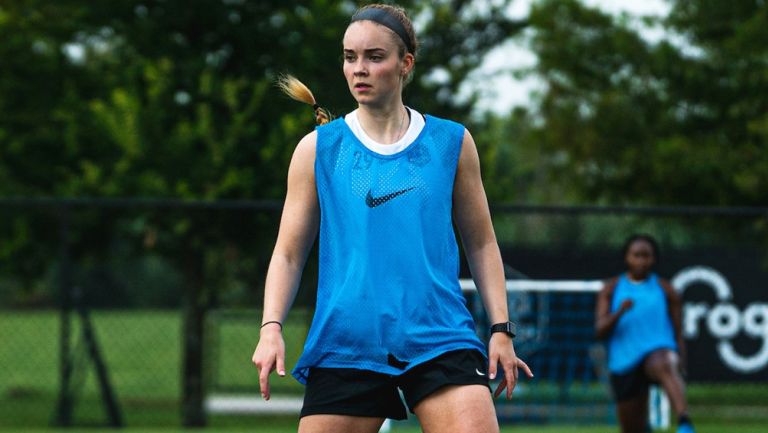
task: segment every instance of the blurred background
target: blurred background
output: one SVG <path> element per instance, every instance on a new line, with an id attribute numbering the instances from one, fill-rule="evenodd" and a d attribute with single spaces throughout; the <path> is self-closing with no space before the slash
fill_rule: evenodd
<path id="1" fill-rule="evenodd" d="M 249 359 L 257 341 L 265 273 L 278 228 L 288 163 L 298 140 L 314 127 L 311 109 L 282 96 L 273 83 L 278 73 L 291 72 L 312 88 L 319 103 L 339 116 L 356 108 L 341 73 L 341 38 L 353 11 L 365 2 L 326 0 L 111 0 L 1 0 L 0 5 L 0 429 L 12 431 L 67 426 L 116 426 L 165 429 L 202 426 L 277 432 L 294 430 L 302 388 L 291 378 L 272 380 L 278 400 L 271 406 L 258 403 L 258 376 Z M 592 337 L 594 281 L 622 272 L 621 244 L 632 232 L 651 232 L 661 244 L 660 274 L 677 281 L 685 300 L 684 332 L 689 345 L 689 400 L 700 431 L 757 431 L 768 422 L 768 77 L 768 8 L 764 0 L 620 0 L 404 0 L 421 43 L 414 80 L 405 89 L 404 102 L 417 110 L 465 123 L 477 142 L 495 226 L 510 281 L 574 280 L 584 291 L 565 294 L 555 289 L 510 292 L 510 305 L 523 326 L 518 351 L 535 369 L 538 379 L 520 384 L 513 403 L 498 402 L 502 423 L 524 433 L 525 425 L 584 426 L 583 432 L 616 431 L 600 345 Z M 312 314 L 317 267 L 314 251 L 285 330 L 290 369 L 300 350 Z M 485 318 L 471 290 L 466 296 L 482 334 Z M 417 431 L 412 420 L 391 425 L 393 431 Z"/>

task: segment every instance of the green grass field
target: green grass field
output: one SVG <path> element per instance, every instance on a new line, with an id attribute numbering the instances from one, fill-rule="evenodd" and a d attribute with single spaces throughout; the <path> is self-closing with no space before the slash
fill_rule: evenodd
<path id="1" fill-rule="evenodd" d="M 179 429 L 180 355 L 181 329 L 179 313 L 174 311 L 114 311 L 93 313 L 93 323 L 127 426 L 126 433 L 184 431 Z M 60 319 L 56 311 L 38 312 L 0 312 L 0 315 L 0 415 L 0 430 L 35 432 L 49 431 L 57 400 Z M 692 383 L 689 388 L 691 411 L 700 432 L 729 432 L 740 433 L 765 431 L 768 424 L 768 384 L 709 385 Z M 209 374 L 208 381 L 220 392 L 257 393 L 257 374 L 249 361 L 257 336 L 258 312 L 221 317 L 213 314 L 207 342 Z M 295 431 L 296 418 L 212 415 L 209 419 L 212 431 L 277 433 Z M 75 379 L 81 383 L 78 402 L 74 418 L 78 425 L 103 426 L 104 414 L 91 366 L 81 361 L 86 368 Z M 503 432 L 555 432 L 596 433 L 617 431 L 606 417 L 591 420 L 596 426 L 569 425 L 504 425 Z M 307 317 L 300 312 L 291 317 L 287 329 L 288 364 L 292 365 L 300 351 Z M 276 393 L 299 394 L 302 386 L 290 379 L 273 381 Z M 415 432 L 420 431 L 413 421 L 394 424 L 393 432 Z M 529 384 L 529 389 L 536 389 L 539 395 L 547 394 L 547 383 Z M 595 391 L 589 390 L 582 398 L 589 400 Z M 87 432 L 98 432 L 93 427 Z"/>
<path id="2" fill-rule="evenodd" d="M 287 433 L 296 431 L 295 426 L 265 425 L 254 424 L 249 427 L 227 429 L 217 428 L 188 430 L 171 428 L 165 429 L 148 429 L 126 428 L 119 431 L 127 433 L 171 433 L 217 431 L 229 433 Z M 501 429 L 501 433 L 617 433 L 617 428 L 613 426 L 592 426 L 574 427 L 561 425 L 557 426 L 505 426 Z M 766 428 L 765 424 L 748 424 L 736 425 L 724 424 L 704 425 L 698 424 L 697 433 L 764 433 Z M 67 430 L 72 432 L 103 433 L 111 433 L 115 430 L 103 429 L 80 429 L 74 428 Z M 390 431 L 394 433 L 417 433 L 422 431 L 416 427 L 403 428 L 395 427 Z M 25 433 L 51 433 L 54 429 L 33 429 L 22 431 Z M 669 433 L 675 430 L 668 430 Z"/>

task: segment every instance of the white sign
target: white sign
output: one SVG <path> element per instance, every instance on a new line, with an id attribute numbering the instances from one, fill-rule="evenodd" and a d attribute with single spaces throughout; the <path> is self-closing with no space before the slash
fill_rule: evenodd
<path id="1" fill-rule="evenodd" d="M 717 350 L 723 363 L 738 373 L 753 373 L 761 370 L 768 365 L 768 304 L 756 302 L 748 304 L 743 311 L 732 303 L 732 292 L 729 284 L 722 274 L 709 267 L 697 266 L 683 269 L 675 275 L 671 283 L 681 295 L 692 284 L 708 285 L 714 292 L 719 302 L 712 306 L 702 302 L 688 302 L 683 305 L 683 333 L 686 338 L 693 339 L 698 338 L 702 326 L 706 326 L 706 330 L 718 340 Z M 742 332 L 750 337 L 762 339 L 762 347 L 754 355 L 741 355 L 734 348 L 730 341 Z"/>

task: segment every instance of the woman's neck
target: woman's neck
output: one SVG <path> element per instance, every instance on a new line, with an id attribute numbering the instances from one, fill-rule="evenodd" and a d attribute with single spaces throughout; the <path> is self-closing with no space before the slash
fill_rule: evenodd
<path id="1" fill-rule="evenodd" d="M 641 274 L 635 274 L 631 273 L 633 272 L 627 271 L 626 275 L 631 282 L 635 282 L 637 283 L 642 282 L 648 279 L 651 273 L 649 272 Z"/>
<path id="2" fill-rule="evenodd" d="M 410 122 L 407 109 L 400 100 L 388 107 L 373 107 L 365 105 L 360 105 L 357 112 L 358 120 L 362 128 L 369 137 L 375 141 L 382 144 L 393 144 L 400 140 L 407 130 Z"/>

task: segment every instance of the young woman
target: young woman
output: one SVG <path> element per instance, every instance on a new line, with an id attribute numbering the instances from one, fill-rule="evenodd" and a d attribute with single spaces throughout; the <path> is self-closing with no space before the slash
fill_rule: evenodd
<path id="1" fill-rule="evenodd" d="M 513 346 L 514 326 L 509 320 L 502 263 L 482 183 L 477 150 L 470 134 L 461 124 L 422 114 L 403 104 L 401 91 L 413 72 L 418 44 L 410 21 L 401 7 L 371 4 L 355 12 L 343 37 L 343 72 L 358 109 L 329 123 L 328 114 L 316 105 L 310 91 L 294 80 L 282 82 L 291 94 L 315 105 L 320 127 L 303 138 L 297 146 L 288 171 L 288 188 L 278 237 L 266 279 L 262 329 L 252 360 L 258 369 L 263 398 L 270 398 L 269 375 L 273 371 L 285 376 L 283 321 L 294 298 L 307 255 L 319 231 L 319 276 L 316 311 L 302 354 L 292 374 L 307 387 L 298 432 L 377 432 L 386 418 L 404 419 L 407 411 L 400 399 L 401 390 L 408 409 L 417 416 L 425 432 L 499 432 L 489 384 L 502 367 L 504 373 L 495 395 L 505 390 L 510 399 L 521 369 L 532 377 L 529 367 L 516 356 Z M 461 236 L 470 268 L 493 326 L 488 348 L 479 340 L 458 283 L 459 254 L 453 228 L 454 221 Z"/>
<path id="2" fill-rule="evenodd" d="M 682 373 L 685 363 L 685 348 L 681 330 L 681 299 L 669 282 L 658 277 L 652 270 L 659 257 L 657 244 L 652 237 L 645 235 L 633 235 L 625 243 L 623 255 L 627 268 L 626 272 L 606 283 L 597 298 L 595 327 L 598 338 L 608 339 L 608 367 L 622 433 L 637 433 L 650 431 L 648 425 L 648 390 L 651 383 L 660 384 L 669 397 L 673 408 L 678 417 L 678 433 L 693 433 L 694 429 L 688 415 Z"/>

